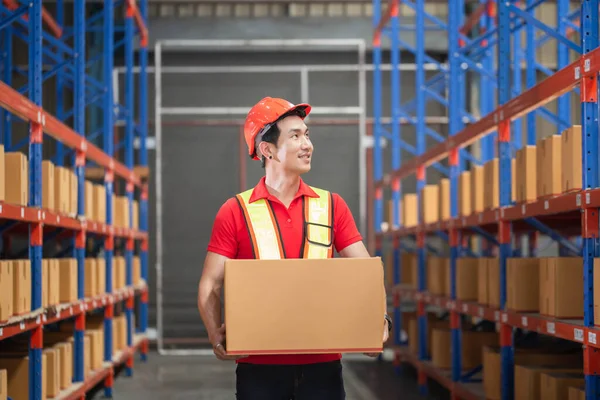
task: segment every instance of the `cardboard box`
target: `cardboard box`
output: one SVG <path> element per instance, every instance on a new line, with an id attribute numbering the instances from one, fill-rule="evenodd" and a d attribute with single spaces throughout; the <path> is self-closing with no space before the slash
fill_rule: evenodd
<path id="1" fill-rule="evenodd" d="M 58 260 L 59 264 L 59 274 L 60 278 L 59 289 L 59 302 L 64 303 L 72 303 L 76 301 L 78 297 L 77 276 L 78 278 L 77 260 L 74 258 L 64 258 Z"/>
<path id="2" fill-rule="evenodd" d="M 436 329 L 448 330 L 450 324 L 446 321 L 436 319 L 435 314 L 427 313 L 427 317 L 426 342 L 426 353 L 430 355 L 433 347 L 433 331 Z M 408 342 L 409 348 L 413 354 L 418 355 L 419 351 L 418 321 L 415 313 L 408 318 L 407 327 Z"/>
<path id="3" fill-rule="evenodd" d="M 46 357 L 46 393 L 49 398 L 54 398 L 59 394 L 60 390 L 60 367 L 59 352 L 55 349 L 49 348 L 51 349 L 43 349 L 43 353 Z"/>
<path id="4" fill-rule="evenodd" d="M 113 257 L 113 276 L 112 285 L 113 291 L 119 290 L 125 287 L 125 275 L 126 271 L 125 258 L 121 256 Z"/>
<path id="5" fill-rule="evenodd" d="M 31 269 L 29 260 L 12 260 L 12 265 L 14 282 L 13 289 L 13 312 L 15 315 L 19 315 L 31 312 Z"/>
<path id="6" fill-rule="evenodd" d="M 563 131 L 561 135 L 561 160 L 562 164 L 561 173 L 561 192 L 567 192 L 582 189 L 582 130 L 580 125 L 575 125 Z"/>
<path id="7" fill-rule="evenodd" d="M 95 217 L 94 202 L 94 184 L 86 179 L 85 184 L 85 215 L 86 219 L 91 221 L 95 220 L 94 215 Z"/>
<path id="8" fill-rule="evenodd" d="M 467 216 L 472 213 L 471 194 L 471 171 L 465 171 L 461 173 L 458 179 L 458 215 L 463 216 Z"/>
<path id="9" fill-rule="evenodd" d="M 561 141 L 561 135 L 551 135 L 543 141 L 544 150 L 543 151 L 543 173 L 539 174 L 542 181 L 542 196 L 549 196 L 556 195 L 561 193 L 562 164 Z"/>
<path id="10" fill-rule="evenodd" d="M 470 172 L 471 180 L 471 205 L 473 213 L 484 212 L 484 195 L 485 191 L 484 172 L 483 166 L 477 165 L 473 165 Z"/>
<path id="11" fill-rule="evenodd" d="M 585 375 L 581 372 L 576 373 L 560 372 L 546 372 L 540 374 L 540 387 L 541 399 L 546 400 L 563 400 L 568 398 L 568 388 L 571 386 L 580 386 L 585 384 Z"/>
<path id="12" fill-rule="evenodd" d="M 450 282 L 447 280 L 449 268 L 449 258 L 434 256 L 428 256 L 426 263 L 427 272 L 426 276 L 427 280 L 427 290 L 432 294 L 441 296 L 446 294 Z"/>
<path id="13" fill-rule="evenodd" d="M 537 198 L 537 190 L 536 151 L 537 153 L 536 146 L 528 145 L 516 151 L 516 200 L 518 203 L 535 201 Z"/>
<path id="14" fill-rule="evenodd" d="M 547 258 L 540 258 L 540 314 L 550 316 L 557 318 L 582 318 L 583 316 L 583 260 L 581 257 L 549 257 Z"/>
<path id="15" fill-rule="evenodd" d="M 102 294 L 106 293 L 106 260 L 103 258 L 96 258 L 97 271 L 97 279 L 96 284 L 98 294 Z"/>
<path id="16" fill-rule="evenodd" d="M 13 276 L 14 270 L 10 261 L 0 261 L 0 321 L 5 321 L 12 317 L 14 311 L 13 307 L 14 301 L 14 278 Z"/>
<path id="17" fill-rule="evenodd" d="M 444 221 L 450 219 L 450 180 L 447 178 L 441 178 L 439 184 L 439 204 L 440 208 L 439 215 L 439 220 Z"/>
<path id="18" fill-rule="evenodd" d="M 382 263 L 379 257 L 369 258 L 300 259 L 266 260 L 226 260 L 224 281 L 225 295 L 225 321 L 227 328 L 227 352 L 231 354 L 275 354 L 373 352 L 382 351 L 383 325 L 382 318 L 386 310 Z M 280 323 L 284 317 L 287 323 Z"/>
<path id="19" fill-rule="evenodd" d="M 479 262 L 478 258 L 464 257 L 456 259 L 456 299 L 466 301 L 476 301 L 478 297 L 478 278 Z"/>
<path id="20" fill-rule="evenodd" d="M 514 396 L 514 400 L 542 400 L 541 393 L 541 377 L 542 373 L 555 372 L 579 372 L 582 367 L 569 367 L 558 365 L 548 365 L 544 366 L 532 365 L 515 365 L 514 372 L 514 385 L 515 391 Z"/>
<path id="21" fill-rule="evenodd" d="M 73 357 L 72 344 L 70 343 L 65 342 L 54 345 L 54 347 L 59 350 L 60 362 L 60 383 L 61 391 L 71 386 L 73 374 Z"/>
<path id="22" fill-rule="evenodd" d="M 421 211 L 422 219 L 423 223 L 428 224 L 437 222 L 439 219 L 439 206 L 438 202 L 439 198 L 439 187 L 436 185 L 425 185 L 422 191 L 420 213 Z"/>
<path id="23" fill-rule="evenodd" d="M 94 297 L 98 295 L 97 284 L 97 264 L 95 258 L 85 258 L 85 272 L 84 276 L 85 284 L 85 297 Z"/>
<path id="24" fill-rule="evenodd" d="M 485 163 L 484 168 L 485 189 L 484 198 L 484 205 L 485 209 L 491 209 L 498 208 L 500 203 L 499 178 L 499 158 L 495 158 Z M 511 161 L 511 200 L 514 201 L 516 197 L 516 161 L 513 157 Z"/>
<path id="25" fill-rule="evenodd" d="M 70 188 L 69 177 L 69 171 L 67 168 L 60 166 L 55 166 L 54 169 L 55 176 L 54 181 L 55 186 L 54 193 L 55 197 L 54 206 L 54 210 L 59 213 L 64 214 L 68 214 L 69 202 L 69 192 Z"/>
<path id="26" fill-rule="evenodd" d="M 93 207 L 95 215 L 95 221 L 105 223 L 106 221 L 106 194 L 105 187 L 100 184 L 94 184 L 94 203 Z"/>
<path id="27" fill-rule="evenodd" d="M 500 307 L 500 275 L 499 258 L 492 258 L 488 260 L 488 303 L 489 307 Z"/>
<path id="28" fill-rule="evenodd" d="M 538 258 L 525 257 L 523 258 L 507 258 L 507 309 L 518 312 L 535 312 L 539 311 L 540 262 Z"/>
<path id="29" fill-rule="evenodd" d="M 498 259 L 491 257 L 481 257 L 477 258 L 478 266 L 477 276 L 478 282 L 478 291 L 477 302 L 480 304 L 485 305 L 489 304 L 491 280 L 489 274 L 490 276 L 490 265 L 494 263 L 498 264 Z"/>
<path id="30" fill-rule="evenodd" d="M 132 204 L 132 215 L 133 229 L 139 230 L 139 204 L 137 200 L 134 200 Z"/>
<path id="31" fill-rule="evenodd" d="M 0 400 L 7 400 L 8 395 L 7 370 L 5 369 L 1 369 L 0 372 Z"/>
<path id="32" fill-rule="evenodd" d="M 417 205 L 417 195 L 414 193 L 408 193 L 404 195 L 403 200 L 401 204 L 401 222 L 402 226 L 407 227 L 412 227 L 416 226 L 418 222 Z"/>
<path id="33" fill-rule="evenodd" d="M 141 261 L 139 256 L 134 256 L 133 259 L 133 285 L 138 286 L 141 282 L 142 277 L 141 274 Z M 410 272 L 410 269 L 406 267 L 405 266 L 402 270 L 403 275 L 404 275 L 408 276 Z M 390 282 L 394 283 L 393 282 L 393 276 L 392 274 Z M 386 272 L 388 266 L 386 264 Z M 407 253 L 402 253 L 402 255 L 406 254 Z M 405 265 L 407 264 L 402 264 Z M 403 282 L 406 283 L 408 282 Z"/>
<path id="34" fill-rule="evenodd" d="M 27 206 L 28 202 L 28 181 L 28 165 L 27 156 L 20 152 L 9 152 L 5 154 L 5 182 L 6 186 L 5 191 L 5 201 L 10 204 Z"/>
<path id="35" fill-rule="evenodd" d="M 54 181 L 55 179 L 55 168 L 53 163 L 47 159 L 42 162 L 42 207 L 48 210 L 54 211 L 55 207 L 55 188 L 56 186 Z"/>
<path id="36" fill-rule="evenodd" d="M 586 400 L 585 390 L 585 386 L 578 387 L 570 386 L 568 389 L 568 400 Z"/>
<path id="37" fill-rule="evenodd" d="M 68 172 L 70 185 L 69 190 L 69 214 L 73 216 L 77 215 L 78 207 L 78 178 L 74 171 L 70 170 Z"/>

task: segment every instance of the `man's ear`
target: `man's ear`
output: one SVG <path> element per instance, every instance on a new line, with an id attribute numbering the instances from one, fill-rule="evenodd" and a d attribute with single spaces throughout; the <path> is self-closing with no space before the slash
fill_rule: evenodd
<path id="1" fill-rule="evenodd" d="M 266 142 L 262 141 L 264 142 L 260 142 L 258 149 L 259 151 L 259 157 L 264 156 L 265 158 L 269 158 L 272 157 L 272 146 L 270 143 Z"/>

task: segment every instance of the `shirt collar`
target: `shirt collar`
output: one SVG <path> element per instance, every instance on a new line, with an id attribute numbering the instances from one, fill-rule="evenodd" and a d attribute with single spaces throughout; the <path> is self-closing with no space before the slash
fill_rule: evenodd
<path id="1" fill-rule="evenodd" d="M 258 184 L 254 188 L 249 200 L 250 203 L 262 199 L 275 199 L 269 192 L 266 186 L 266 178 L 262 177 Z M 319 196 L 315 191 L 300 178 L 300 182 L 299 187 L 294 199 L 303 196 L 318 198 Z"/>

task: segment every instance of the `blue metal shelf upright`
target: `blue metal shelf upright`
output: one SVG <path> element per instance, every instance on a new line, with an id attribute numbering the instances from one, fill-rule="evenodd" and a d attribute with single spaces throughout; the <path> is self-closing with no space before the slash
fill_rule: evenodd
<path id="1" fill-rule="evenodd" d="M 0 341 L 25 333 L 29 336 L 29 399 L 38 400 L 42 398 L 42 351 L 44 347 L 44 327 L 75 316 L 73 383 L 84 383 L 64 398 L 84 398 L 87 390 L 103 381 L 106 396 L 112 396 L 113 367 L 124 363 L 130 375 L 135 352 L 140 349 L 144 360 L 147 352 L 148 287 L 133 286 L 133 257 L 138 246 L 142 279 L 148 282 L 148 192 L 145 177 L 138 172 L 148 170 L 146 143 L 148 118 L 147 101 L 147 18 L 148 0 L 127 0 L 96 2 L 58 0 L 50 6 L 43 6 L 41 0 L 30 1 L 4 0 L 0 5 L 1 64 L 0 101 L 0 139 L 6 152 L 19 152 L 28 144 L 28 200 L 26 204 L 10 204 L 0 198 L 0 232 L 29 235 L 29 248 L 24 252 L 11 254 L 10 242 L 3 243 L 3 257 L 29 254 L 31 266 L 31 315 L 0 321 Z M 65 250 L 56 255 L 75 258 L 77 263 L 77 302 L 61 310 L 42 308 L 42 259 L 46 244 L 52 241 Z M 55 154 L 47 159 L 55 165 L 73 168 L 77 181 L 77 215 L 42 208 L 42 146 L 55 150 Z M 111 365 L 89 378 L 84 378 L 84 335 L 86 328 L 86 312 L 104 312 L 104 360 Z M 104 253 L 106 292 L 93 299 L 85 297 L 86 260 L 89 239 L 96 240 Z M 105 223 L 86 220 L 86 177 L 96 166 L 106 194 Z M 115 306 L 124 301 L 127 324 L 126 348 L 116 360 L 113 354 L 113 319 Z M 125 105 L 116 104 L 113 95 L 113 72 L 116 52 L 123 53 L 126 70 Z M 112 292 L 115 241 L 124 243 L 126 291 Z M 126 227 L 114 225 L 113 193 L 120 183 L 125 188 L 129 219 Z M 15 62 L 13 55 L 18 47 L 28 46 L 28 62 L 25 68 Z M 56 95 L 50 102 L 47 94 L 42 96 L 44 84 L 54 78 Z M 136 36 L 139 40 L 138 52 L 140 71 L 137 85 L 133 75 Z M 124 124 L 123 143 L 115 143 L 115 128 L 121 120 Z M 133 311 L 135 296 L 140 296 L 139 325 L 136 330 Z M 16 141 L 21 120 L 29 124 L 28 134 Z M 134 227 L 134 201 L 139 196 L 139 228 Z M 27 85 L 14 87 L 16 73 L 27 77 Z M 95 46 L 92 42 L 100 42 L 102 50 L 92 55 L 85 51 Z M 134 152 L 134 137 L 139 137 L 141 145 L 137 158 Z M 101 74 L 92 75 L 86 71 L 102 64 Z M 101 115 L 101 126 L 94 125 L 92 114 Z M 118 151 L 122 146 L 124 163 L 118 161 Z M 66 15 L 72 16 L 73 26 L 66 26 Z"/>
<path id="2" fill-rule="evenodd" d="M 417 307 L 419 347 L 417 357 L 408 358 L 418 367 L 420 388 L 425 392 L 427 375 L 441 379 L 456 397 L 477 398 L 467 384 L 475 371 L 463 371 L 461 356 L 461 325 L 463 316 L 469 315 L 497 322 L 500 327 L 502 400 L 513 397 L 514 329 L 536 326 L 539 333 L 584 343 L 586 399 L 600 397 L 599 359 L 593 312 L 593 260 L 600 255 L 597 246 L 600 199 L 598 140 L 598 97 L 597 76 L 600 69 L 600 53 L 598 38 L 598 0 L 586 1 L 573 10 L 568 0 L 556 0 L 556 16 L 553 23 L 536 19 L 536 12 L 546 4 L 547 0 L 507 1 L 481 0 L 467 4 L 462 0 L 448 0 L 446 22 L 426 12 L 423 0 L 389 0 L 386 11 L 382 13 L 382 0 L 373 0 L 373 102 L 374 134 L 373 169 L 375 183 L 373 228 L 376 233 L 376 254 L 382 256 L 385 240 L 391 239 L 393 251 L 394 313 L 395 329 L 391 344 L 397 349 L 405 345 L 401 340 L 401 298 L 415 300 Z M 533 316 L 526 317 L 529 326 L 506 309 L 507 288 L 506 273 L 507 258 L 533 256 L 539 252 L 538 233 L 547 236 L 557 243 L 560 254 L 574 253 L 584 259 L 584 316 L 582 324 Z M 515 153 L 526 145 L 535 145 L 546 130 L 556 135 L 579 123 L 582 131 L 582 189 L 522 203 L 514 201 L 512 184 Z M 499 261 L 500 308 L 496 309 L 456 300 L 456 259 L 465 256 L 496 256 Z M 469 166 L 485 164 L 498 158 L 498 208 L 488 209 L 465 216 L 459 214 L 459 177 Z M 452 353 L 451 373 L 447 379 L 430 365 L 426 346 L 427 318 L 426 306 L 431 304 L 445 308 L 450 314 Z M 422 218 L 422 196 L 427 180 L 427 168 L 435 168 L 450 180 L 450 219 L 426 224 Z M 435 236 L 449 241 L 450 293 L 446 299 L 427 294 L 426 252 L 433 251 L 427 240 Z M 415 174 L 418 222 L 416 227 L 402 227 L 399 216 L 403 193 L 401 180 Z M 416 239 L 418 281 L 412 290 L 401 284 L 402 258 L 401 241 L 406 238 Z M 416 99 L 403 101 L 399 66 L 403 55 L 414 54 Z M 443 106 L 448 114 L 448 133 L 437 132 L 426 124 L 426 106 L 432 100 Z M 446 63 L 426 53 L 426 35 L 437 30 L 445 32 L 448 38 Z M 390 125 L 384 125 L 382 59 L 386 46 L 390 54 Z M 568 213 L 581 228 L 579 244 L 570 240 L 574 233 L 550 225 L 548 216 Z M 401 131 L 400 119 L 406 119 L 416 127 L 416 147 L 409 144 L 407 134 Z M 391 140 L 391 171 L 385 172 L 382 139 Z M 400 5 L 414 12 L 414 22 L 402 27 Z M 555 61 L 548 66 L 546 43 L 556 41 Z M 390 200 L 392 225 L 384 229 L 385 202 Z M 573 115 L 573 93 L 581 98 L 581 115 Z M 481 253 L 469 249 L 467 238 L 479 238 Z M 478 101 L 468 100 L 467 87 L 477 87 Z M 425 65 L 435 66 L 437 74 L 426 80 Z M 404 41 L 404 32 L 413 30 L 414 44 Z M 522 238 L 529 238 L 528 252 L 521 248 Z M 427 149 L 426 138 L 433 138 L 437 143 Z M 574 33 L 579 35 L 580 43 L 573 42 Z M 397 364 L 403 353 L 396 351 Z M 404 161 L 403 152 L 412 155 Z M 540 48 L 544 61 L 539 61 Z"/>

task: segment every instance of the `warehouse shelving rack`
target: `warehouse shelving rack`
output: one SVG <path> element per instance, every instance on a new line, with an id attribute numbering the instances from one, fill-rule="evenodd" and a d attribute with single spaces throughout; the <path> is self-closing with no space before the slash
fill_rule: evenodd
<path id="1" fill-rule="evenodd" d="M 497 2 L 486 0 L 470 5 L 474 10 L 466 17 L 464 0 L 449 0 L 447 22 L 425 13 L 424 0 L 402 1 L 402 5 L 415 11 L 415 23 L 410 27 L 400 26 L 400 1 L 390 0 L 383 14 L 381 0 L 373 0 L 374 39 L 373 44 L 374 187 L 373 200 L 377 255 L 381 256 L 385 240 L 391 239 L 393 248 L 393 293 L 395 329 L 393 337 L 397 362 L 403 357 L 417 366 L 420 386 L 424 392 L 427 376 L 437 380 L 449 388 L 454 398 L 482 399 L 481 388 L 469 381 L 471 374 L 462 375 L 460 315 L 473 316 L 498 323 L 500 328 L 502 399 L 512 399 L 514 358 L 513 328 L 520 328 L 581 343 L 584 348 L 584 366 L 586 399 L 600 397 L 600 342 L 597 338 L 600 330 L 594 327 L 593 302 L 593 261 L 599 255 L 598 242 L 600 195 L 598 142 L 598 95 L 597 78 L 600 67 L 600 52 L 598 38 L 598 0 L 583 1 L 577 9 L 570 11 L 568 1 L 556 0 L 556 27 L 550 27 L 535 17 L 536 8 L 548 0 L 537 0 Z M 584 284 L 584 321 L 557 320 L 534 314 L 513 313 L 506 310 L 506 258 L 521 256 L 519 239 L 524 223 L 558 242 L 562 252 L 566 249 L 583 256 Z M 513 203 L 511 197 L 511 161 L 513 153 L 524 143 L 535 144 L 537 115 L 554 124 L 558 134 L 571 125 L 570 94 L 573 90 L 581 95 L 582 161 L 582 190 L 522 204 Z M 484 250 L 497 245 L 500 271 L 500 307 L 496 309 L 456 299 L 456 259 L 465 251 L 463 238 L 474 233 L 481 236 Z M 481 164 L 495 156 L 499 158 L 499 208 L 460 218 L 458 212 L 458 177 L 468 163 Z M 452 366 L 450 375 L 435 368 L 428 360 L 426 349 L 426 305 L 436 306 L 449 312 L 452 335 Z M 448 174 L 450 185 L 450 220 L 424 225 L 420 211 L 422 194 L 428 166 Z M 425 250 L 430 236 L 446 237 L 450 246 L 450 298 L 435 296 L 426 292 Z M 401 300 L 417 301 L 419 353 L 416 357 L 401 350 Z M 417 227 L 405 228 L 398 221 L 402 179 L 413 174 L 417 177 L 417 203 L 419 219 Z M 401 272 L 400 241 L 416 236 L 418 259 L 418 289 L 408 289 L 400 283 Z M 400 49 L 416 54 L 416 100 L 400 104 Z M 389 37 L 391 68 L 391 125 L 382 124 L 382 40 Z M 444 137 L 425 125 L 425 104 L 432 99 L 445 106 L 449 117 L 449 137 Z M 425 53 L 425 33 L 435 28 L 448 33 L 448 63 L 440 63 Z M 582 249 L 563 237 L 573 233 L 553 230 L 545 221 L 560 214 L 580 228 Z M 466 69 L 479 74 L 479 113 L 469 113 L 466 105 Z M 558 41 L 555 71 L 536 60 L 536 50 L 552 38 Z M 399 121 L 404 116 L 416 125 L 416 148 L 404 142 Z M 384 201 L 389 196 L 393 202 L 394 227 L 383 228 Z M 384 174 L 382 139 L 390 139 L 392 170 Z M 412 29 L 416 42 L 414 48 L 401 40 L 401 32 Z M 426 81 L 424 71 L 426 62 L 438 67 L 439 73 Z M 530 229 L 529 256 L 535 256 L 537 237 Z M 479 143 L 480 155 L 475 157 L 467 151 L 475 143 Z M 428 135 L 440 142 L 427 149 L 424 141 Z M 557 114 L 544 107 L 557 98 Z M 526 138 L 522 138 L 520 121 L 526 117 Z M 414 156 L 401 163 L 403 149 Z M 522 90 L 521 71 L 525 68 L 526 90 Z M 579 33 L 581 44 L 569 40 L 573 33 Z M 575 61 L 569 61 L 569 50 L 579 53 Z M 537 75 L 540 71 L 547 76 L 538 82 Z M 526 38 L 524 47 L 520 35 L 524 29 Z M 447 159 L 449 169 L 439 163 Z M 536 34 L 537 29 L 544 33 L 540 38 Z M 439 93 L 447 89 L 446 97 Z"/>
<path id="2" fill-rule="evenodd" d="M 44 327 L 75 316 L 73 386 L 59 395 L 60 399 L 80 399 L 98 383 L 104 382 L 105 395 L 111 397 L 115 367 L 124 364 L 130 375 L 135 352 L 141 349 L 143 360 L 147 356 L 148 280 L 148 190 L 143 171 L 147 171 L 147 153 L 146 149 L 147 123 L 147 0 L 129 0 L 94 2 L 57 0 L 55 17 L 44 7 L 41 0 L 30 1 L 4 0 L 0 5 L 0 30 L 2 41 L 0 58 L 3 72 L 0 87 L 1 138 L 6 151 L 17 151 L 28 143 L 28 204 L 24 206 L 0 202 L 1 233 L 14 228 L 16 233 L 27 232 L 31 267 L 31 313 L 14 317 L 0 323 L 0 341 L 21 334 L 29 334 L 29 399 L 38 400 L 42 397 L 42 355 Z M 77 261 L 78 281 L 78 302 L 42 309 L 42 246 L 46 241 L 66 238 L 72 243 L 63 254 L 71 253 Z M 78 184 L 76 218 L 42 208 L 42 147 L 44 139 L 56 141 L 56 155 L 51 159 L 55 165 L 63 166 L 66 158 L 74 169 Z M 104 312 L 104 367 L 84 379 L 84 348 L 85 314 L 94 311 Z M 94 298 L 86 298 L 84 294 L 86 242 L 89 237 L 99 238 L 104 250 L 106 273 L 106 293 Z M 103 179 L 106 196 L 106 223 L 85 221 L 85 177 L 94 177 L 94 164 Z M 127 348 L 112 358 L 112 321 L 115 305 L 124 301 L 127 324 Z M 121 106 L 114 97 L 112 80 L 115 53 L 123 47 L 126 71 L 125 104 Z M 125 242 L 126 288 L 118 291 L 112 289 L 113 254 L 115 242 L 121 240 Z M 113 226 L 114 212 L 111 199 L 118 183 L 123 183 L 128 198 L 129 228 Z M 51 115 L 42 107 L 42 85 L 48 79 L 56 76 L 56 115 Z M 20 38 L 19 45 L 27 44 L 29 57 L 26 71 L 13 61 L 13 48 Z M 12 143 L 13 124 L 18 118 L 29 125 L 28 139 L 19 143 Z M 137 242 L 143 283 L 134 287 L 132 283 L 133 257 Z M 137 106 L 133 76 L 135 36 L 140 38 L 138 51 L 140 72 L 137 86 L 139 101 Z M 95 107 L 88 116 L 97 111 L 101 116 L 101 127 L 86 127 L 86 112 L 89 106 Z M 139 229 L 133 229 L 133 201 L 136 191 L 139 196 Z M 135 296 L 140 296 L 139 325 L 135 334 L 133 310 Z M 101 41 L 101 51 L 92 57 L 85 51 L 93 46 L 86 38 Z M 27 76 L 27 84 L 21 88 L 13 87 L 14 72 Z M 115 143 L 115 126 L 124 125 L 124 144 Z M 65 26 L 65 5 L 72 9 L 73 26 Z M 69 88 L 72 92 L 72 110 L 66 110 L 65 96 Z M 122 26 L 115 26 L 115 16 L 121 7 L 124 11 Z M 139 137 L 141 145 L 135 166 L 134 136 Z M 101 72 L 97 77 L 85 71 L 101 63 Z M 124 163 L 117 160 L 115 149 L 124 148 Z M 66 124 L 72 116 L 72 125 Z"/>

